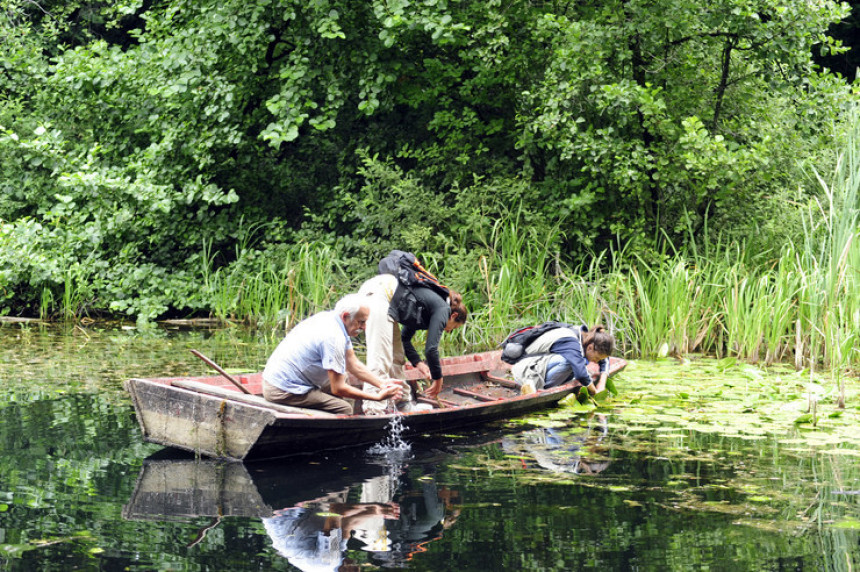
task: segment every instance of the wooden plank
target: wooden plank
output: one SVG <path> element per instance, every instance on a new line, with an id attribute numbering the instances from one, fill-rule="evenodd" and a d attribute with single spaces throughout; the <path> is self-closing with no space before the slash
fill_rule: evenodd
<path id="1" fill-rule="evenodd" d="M 487 396 L 459 388 L 453 388 L 453 392 L 459 395 L 461 395 L 485 402 L 492 402 L 499 401 L 502 399 L 498 399 Z"/>
<path id="2" fill-rule="evenodd" d="M 463 356 L 454 356 L 442 359 L 441 363 L 444 376 L 450 376 L 466 374 L 478 374 L 492 370 L 508 368 L 507 364 L 501 361 L 499 357 L 501 354 L 500 350 L 476 354 L 472 354 Z M 417 380 L 424 378 L 417 369 L 411 367 L 407 367 L 404 372 L 404 378 L 408 380 Z"/>
<path id="3" fill-rule="evenodd" d="M 336 414 L 318 410 L 314 410 L 273 403 L 260 396 L 243 394 L 233 390 L 185 379 L 178 379 L 171 382 L 173 386 L 248 404 L 275 410 L 276 411 L 293 415 L 301 415 L 309 417 L 320 417 L 324 418 L 337 417 Z"/>
<path id="4" fill-rule="evenodd" d="M 521 387 L 513 381 L 486 373 L 483 377 L 486 381 L 490 382 L 495 383 L 503 387 L 511 389 L 518 389 Z"/>
<path id="5" fill-rule="evenodd" d="M 308 417 L 297 415 L 284 415 L 270 408 L 258 407 L 200 392 L 183 390 L 166 384 L 132 379 L 128 385 L 144 437 L 148 441 L 218 458 L 244 459 L 266 429 L 279 418 L 286 419 L 293 418 L 308 422 Z"/>
<path id="6" fill-rule="evenodd" d="M 447 400 L 441 398 L 437 400 L 424 397 L 418 397 L 417 400 L 420 403 L 429 404 L 435 406 L 443 405 L 441 406 L 446 407 L 458 407 L 460 404 Z"/>

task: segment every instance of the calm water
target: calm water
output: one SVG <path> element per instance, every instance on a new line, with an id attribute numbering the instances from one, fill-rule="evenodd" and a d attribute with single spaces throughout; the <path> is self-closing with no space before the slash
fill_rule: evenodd
<path id="1" fill-rule="evenodd" d="M 651 426 L 626 419 L 623 409 L 607 415 L 572 415 L 561 424 L 547 416 L 412 442 L 410 451 L 371 454 L 364 449 L 312 455 L 266 463 L 221 464 L 176 454 L 142 442 L 132 408 L 121 386 L 126 377 L 210 373 L 187 349 L 197 348 L 227 368 L 260 368 L 278 339 L 233 331 L 48 328 L 2 324 L 0 334 L 0 570 L 352 570 L 396 567 L 414 570 L 829 570 L 860 571 L 860 473 L 857 457 L 827 455 L 764 434 L 753 439 L 671 429 L 669 420 Z"/>

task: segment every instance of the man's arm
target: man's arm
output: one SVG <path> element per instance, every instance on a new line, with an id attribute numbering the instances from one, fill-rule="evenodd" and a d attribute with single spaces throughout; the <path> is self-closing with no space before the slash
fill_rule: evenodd
<path id="1" fill-rule="evenodd" d="M 361 399 L 373 401 L 382 401 L 391 397 L 399 400 L 402 396 L 402 388 L 398 382 L 385 383 L 380 387 L 380 391 L 377 395 L 372 395 L 357 388 L 348 383 L 346 374 L 341 374 L 331 370 L 327 370 L 332 394 L 338 397 L 346 397 L 354 399 Z"/>
<path id="2" fill-rule="evenodd" d="M 369 368 L 356 356 L 353 349 L 346 350 L 346 368 L 348 372 L 352 374 L 361 381 L 366 382 L 378 388 L 383 388 L 384 382 L 371 372 Z"/>

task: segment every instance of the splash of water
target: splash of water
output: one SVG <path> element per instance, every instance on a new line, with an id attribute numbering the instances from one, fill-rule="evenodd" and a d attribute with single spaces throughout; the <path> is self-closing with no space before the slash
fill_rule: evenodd
<path id="1" fill-rule="evenodd" d="M 402 456 L 411 452 L 411 445 L 404 440 L 402 436 L 404 428 L 401 415 L 393 415 L 390 420 L 387 426 L 388 434 L 378 443 L 372 446 L 368 451 L 371 454 L 392 457 Z"/>
<path id="2" fill-rule="evenodd" d="M 404 440 L 402 436 L 404 428 L 401 415 L 397 414 L 392 416 L 387 426 L 388 434 L 378 443 L 368 449 L 368 454 L 376 458 L 370 461 L 385 467 L 389 490 L 393 492 L 399 488 L 400 478 L 405 466 L 411 458 L 411 445 Z"/>

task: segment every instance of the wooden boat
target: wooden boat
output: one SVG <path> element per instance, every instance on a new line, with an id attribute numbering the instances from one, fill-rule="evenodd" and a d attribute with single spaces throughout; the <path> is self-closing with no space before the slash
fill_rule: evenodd
<path id="1" fill-rule="evenodd" d="M 131 379 L 124 384 L 131 397 L 145 440 L 215 458 L 240 459 L 269 458 L 299 453 L 379 442 L 389 434 L 389 424 L 395 415 L 402 417 L 403 437 L 451 430 L 468 425 L 515 416 L 555 405 L 575 390 L 570 384 L 526 395 L 521 395 L 518 386 L 509 379 L 509 365 L 501 361 L 499 351 L 494 351 L 442 359 L 445 384 L 438 401 L 419 399 L 434 406 L 428 410 L 378 416 L 354 415 L 337 415 L 321 411 L 275 404 L 263 399 L 261 372 L 239 376 L 240 389 L 225 376 Z M 621 358 L 610 358 L 610 376 L 627 366 Z M 407 380 L 421 379 L 420 373 L 411 367 L 406 369 Z"/>

